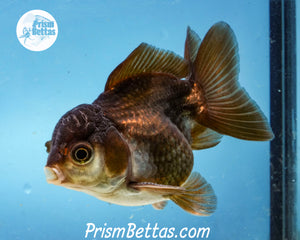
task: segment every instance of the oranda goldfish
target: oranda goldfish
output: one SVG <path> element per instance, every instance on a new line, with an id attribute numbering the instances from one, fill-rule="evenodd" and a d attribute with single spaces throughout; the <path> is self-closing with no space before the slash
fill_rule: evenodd
<path id="1" fill-rule="evenodd" d="M 193 171 L 193 150 L 203 149 L 213 147 L 220 142 L 222 135 L 227 135 L 244 140 L 265 141 L 274 137 L 266 118 L 258 106 L 238 83 L 239 65 L 238 44 L 235 36 L 229 25 L 222 21 L 212 26 L 202 41 L 196 33 L 188 27 L 183 58 L 169 51 L 159 49 L 145 43 L 140 44 L 109 76 L 103 93 L 91 104 L 83 104 L 74 108 L 61 117 L 56 126 L 51 140 L 46 143 L 49 154 L 45 170 L 47 182 L 84 192 L 104 201 L 121 205 L 134 206 L 152 204 L 154 208 L 163 209 L 169 199 L 188 212 L 197 215 L 210 215 L 216 208 L 216 197 L 212 188 L 199 173 Z"/>

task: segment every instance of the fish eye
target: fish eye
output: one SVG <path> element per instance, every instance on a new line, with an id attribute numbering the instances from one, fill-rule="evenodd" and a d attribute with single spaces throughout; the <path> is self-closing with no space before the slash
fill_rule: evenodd
<path id="1" fill-rule="evenodd" d="M 72 159 L 78 164 L 82 165 L 87 163 L 91 160 L 92 156 L 92 147 L 88 144 L 84 144 L 80 143 L 82 144 L 75 145 L 72 150 Z"/>

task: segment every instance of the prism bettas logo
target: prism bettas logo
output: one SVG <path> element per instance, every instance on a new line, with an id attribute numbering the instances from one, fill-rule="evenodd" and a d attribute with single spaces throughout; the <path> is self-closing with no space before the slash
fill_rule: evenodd
<path id="1" fill-rule="evenodd" d="M 58 33 L 58 29 L 57 24 L 55 20 L 52 15 L 45 11 L 41 10 L 33 10 L 26 13 L 22 16 L 18 22 L 17 27 L 17 36 L 20 43 L 26 48 L 32 51 L 42 51 L 47 49 L 53 45 L 56 40 Z"/>

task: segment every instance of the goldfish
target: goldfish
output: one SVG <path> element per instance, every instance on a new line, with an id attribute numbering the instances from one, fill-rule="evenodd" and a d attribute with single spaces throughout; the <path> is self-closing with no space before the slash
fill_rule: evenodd
<path id="1" fill-rule="evenodd" d="M 245 140 L 260 141 L 268 141 L 274 137 L 266 117 L 255 102 L 238 82 L 239 66 L 238 44 L 234 32 L 226 22 L 219 22 L 211 26 L 203 40 L 188 26 L 184 50 L 184 58 L 168 50 L 159 49 L 143 42 L 120 64 L 112 72 L 109 76 L 104 90 L 93 103 L 80 105 L 72 109 L 62 116 L 55 127 L 51 140 L 46 143 L 48 155 L 47 163 L 44 169 L 47 182 L 85 193 L 110 203 L 127 206 L 151 205 L 156 209 L 163 209 L 169 199 L 187 212 L 199 216 L 209 216 L 216 210 L 217 198 L 211 185 L 197 172 L 193 171 L 194 159 L 193 151 L 214 147 L 220 142 L 223 135 Z"/>

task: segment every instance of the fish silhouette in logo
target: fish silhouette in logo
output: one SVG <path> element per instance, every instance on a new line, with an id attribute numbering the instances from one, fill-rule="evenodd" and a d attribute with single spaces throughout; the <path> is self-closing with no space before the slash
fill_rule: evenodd
<path id="1" fill-rule="evenodd" d="M 31 30 L 25 27 L 23 29 L 23 35 L 22 35 L 18 38 L 24 38 L 24 44 L 26 44 L 26 41 L 27 39 L 32 40 L 30 37 L 31 36 L 30 31 Z"/>
<path id="2" fill-rule="evenodd" d="M 273 134 L 265 116 L 258 106 L 238 83 L 239 61 L 237 40 L 230 26 L 222 21 L 212 26 L 202 41 L 196 33 L 188 27 L 185 48 L 184 59 L 172 52 L 159 49 L 145 43 L 138 46 L 109 76 L 103 93 L 91 104 L 82 104 L 69 111 L 58 121 L 51 139 L 46 144 L 49 155 L 45 169 L 46 178 L 49 183 L 84 192 L 104 201 L 127 206 L 134 206 L 152 204 L 155 209 L 163 209 L 167 201 L 171 200 L 183 209 L 191 214 L 203 216 L 212 214 L 216 208 L 216 197 L 210 184 L 198 173 L 193 171 L 194 156 L 192 151 L 216 146 L 224 135 L 246 140 L 267 141 L 273 138 Z"/>

